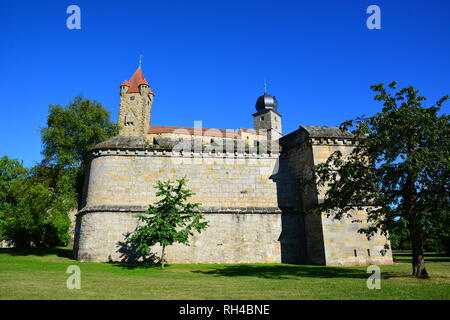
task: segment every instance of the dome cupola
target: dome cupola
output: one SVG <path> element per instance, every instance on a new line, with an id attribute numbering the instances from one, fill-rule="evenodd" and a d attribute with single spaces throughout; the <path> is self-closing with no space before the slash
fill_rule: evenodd
<path id="1" fill-rule="evenodd" d="M 258 113 L 259 112 L 265 110 L 270 110 L 277 111 L 278 103 L 278 102 L 275 96 L 270 95 L 266 93 L 263 94 L 265 95 L 263 95 L 258 98 L 255 106 Z"/>

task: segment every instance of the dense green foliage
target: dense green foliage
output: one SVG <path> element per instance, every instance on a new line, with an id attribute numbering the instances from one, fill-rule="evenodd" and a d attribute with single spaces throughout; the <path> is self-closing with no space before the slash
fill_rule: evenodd
<path id="1" fill-rule="evenodd" d="M 162 247 L 162 253 L 160 259 L 161 266 L 163 269 L 165 261 L 165 247 L 171 245 L 176 242 L 189 245 L 189 238 L 193 233 L 194 230 L 200 232 L 208 226 L 208 222 L 203 221 L 203 215 L 199 212 L 193 211 L 200 206 L 200 203 L 187 203 L 187 199 L 193 195 L 194 193 L 186 187 L 186 179 L 179 179 L 174 182 L 170 181 L 158 181 L 155 187 L 157 189 L 156 196 L 161 197 L 154 205 L 150 205 L 145 215 L 136 215 L 142 224 L 138 226 L 128 241 L 134 244 L 137 253 L 146 255 L 150 254 L 151 247 L 158 244 Z"/>
<path id="2" fill-rule="evenodd" d="M 16 205 L 16 200 L 12 191 L 15 187 L 16 181 L 23 181 L 27 175 L 27 170 L 23 166 L 21 162 L 17 160 L 10 159 L 6 156 L 3 156 L 0 160 L 0 240 L 6 240 L 5 233 L 6 221 L 13 211 Z"/>
<path id="3" fill-rule="evenodd" d="M 107 139 L 116 133 L 116 126 L 110 122 L 110 116 L 100 103 L 77 96 L 67 106 L 50 105 L 47 126 L 41 130 L 43 146 L 43 166 L 51 168 L 45 170 L 41 173 L 41 177 L 50 174 L 48 178 L 53 186 L 57 185 L 68 194 L 71 194 L 80 206 L 85 168 L 84 163 L 85 155 L 88 150 L 97 144 Z"/>
<path id="4" fill-rule="evenodd" d="M 11 193 L 12 185 L 16 180 L 23 180 L 27 174 L 27 170 L 25 169 L 20 161 L 16 160 L 9 159 L 7 156 L 3 156 L 0 160 L 0 224 L 3 222 L 2 217 L 4 217 L 6 213 L 10 211 L 11 207 L 14 204 Z"/>
<path id="5" fill-rule="evenodd" d="M 70 238 L 68 234 L 70 223 L 68 216 L 69 211 L 77 208 L 81 201 L 82 187 L 84 172 L 84 157 L 87 150 L 96 144 L 114 135 L 116 129 L 109 119 L 109 113 L 98 103 L 78 96 L 66 106 L 50 105 L 47 126 L 41 130 L 43 145 L 43 152 L 44 158 L 41 164 L 28 170 L 18 161 L 3 157 L 0 161 L 0 238 L 8 241 L 18 247 L 67 245 Z"/>
<path id="6" fill-rule="evenodd" d="M 424 250 L 429 252 L 434 251 L 450 256 L 450 243 L 449 228 L 450 222 L 447 222 L 442 225 L 432 228 L 428 232 L 423 244 Z M 392 250 L 411 250 L 411 240 L 409 232 L 407 225 L 404 220 L 400 219 L 393 221 L 389 229 L 389 234 Z M 448 215 L 443 215 L 442 218 L 447 218 L 448 220 Z"/>
<path id="7" fill-rule="evenodd" d="M 427 277 L 423 255 L 423 247 L 427 237 L 438 234 L 445 237 L 449 233 L 450 195 L 449 189 L 450 167 L 450 134 L 449 115 L 439 115 L 441 106 L 450 97 L 444 96 L 433 106 L 426 108 L 422 104 L 426 97 L 419 96 L 418 91 L 411 87 L 401 89 L 396 92 L 396 83 L 392 82 L 387 90 L 383 84 L 371 86 L 372 90 L 376 92 L 375 100 L 383 102 L 382 111 L 371 117 L 363 117 L 344 122 L 342 126 L 343 131 L 352 126 L 359 145 L 347 156 L 338 151 L 332 154 L 326 162 L 315 166 L 313 170 L 320 186 L 328 186 L 325 199 L 319 206 L 319 211 L 331 213 L 338 219 L 347 214 L 354 208 L 366 209 L 371 226 L 363 230 L 369 238 L 377 232 L 386 235 L 393 225 L 399 231 L 408 234 L 413 254 L 413 275 Z"/>
<path id="8" fill-rule="evenodd" d="M 0 161 L 0 179 L 1 183 L 0 210 L 0 239 L 5 240 L 17 247 L 27 247 L 34 246 L 38 247 L 49 246 L 67 245 L 69 241 L 68 229 L 70 225 L 70 221 L 67 214 L 73 204 L 67 196 L 63 193 L 59 193 L 44 183 L 39 182 L 33 170 L 26 170 L 18 160 L 11 160 L 5 156 Z"/>
<path id="9" fill-rule="evenodd" d="M 114 135 L 116 131 L 115 125 L 110 122 L 109 114 L 100 103 L 78 96 L 66 106 L 54 105 L 50 105 L 47 121 L 47 126 L 41 130 L 43 145 L 43 153 L 44 157 L 43 164 L 59 167 L 80 167 L 83 163 L 84 155 L 90 148 Z"/>

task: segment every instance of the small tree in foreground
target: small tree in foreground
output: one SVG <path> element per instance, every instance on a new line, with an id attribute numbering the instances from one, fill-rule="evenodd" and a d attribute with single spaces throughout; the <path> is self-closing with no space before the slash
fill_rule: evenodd
<path id="1" fill-rule="evenodd" d="M 424 259 L 424 242 L 433 233 L 443 234 L 449 230 L 450 198 L 450 117 L 445 114 L 439 115 L 440 107 L 450 96 L 444 96 L 435 105 L 428 108 L 421 105 L 426 98 L 418 95 L 418 91 L 411 87 L 404 88 L 392 93 L 396 88 L 396 83 L 392 82 L 387 90 L 383 84 L 373 85 L 372 90 L 376 92 L 375 100 L 384 102 L 382 110 L 373 116 L 344 122 L 342 126 L 343 131 L 350 127 L 355 128 L 354 133 L 359 143 L 347 157 L 338 151 L 332 154 L 326 162 L 315 166 L 313 170 L 319 185 L 328 187 L 324 201 L 319 206 L 320 212 L 329 212 L 339 219 L 348 214 L 353 208 L 366 209 L 370 227 L 362 230 L 369 238 L 377 232 L 387 235 L 394 222 L 400 222 L 407 227 L 411 244 L 413 260 L 413 274 L 418 277 L 428 277 Z"/>
<path id="2" fill-rule="evenodd" d="M 200 206 L 200 203 L 190 203 L 186 200 L 195 194 L 186 187 L 187 180 L 183 178 L 174 182 L 170 180 L 165 182 L 159 181 L 155 187 L 157 190 L 156 197 L 163 197 L 153 205 L 150 205 L 145 215 L 137 215 L 138 219 L 144 224 L 138 227 L 127 241 L 134 244 L 136 253 L 146 255 L 150 254 L 151 247 L 158 244 L 162 247 L 162 251 L 160 259 L 161 268 L 164 268 L 165 260 L 165 247 L 171 245 L 176 242 L 187 245 L 189 245 L 189 238 L 193 233 L 194 230 L 200 232 L 208 227 L 208 222 L 203 220 L 203 214 L 194 210 Z"/>

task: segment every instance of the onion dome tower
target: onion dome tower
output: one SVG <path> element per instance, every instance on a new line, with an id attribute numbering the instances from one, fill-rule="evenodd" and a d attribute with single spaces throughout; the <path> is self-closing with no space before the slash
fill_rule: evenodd
<path id="1" fill-rule="evenodd" d="M 282 137 L 281 115 L 277 112 L 278 106 L 278 102 L 275 96 L 273 96 L 267 93 L 265 88 L 264 94 L 257 99 L 255 107 L 257 112 L 253 114 L 254 122 L 254 130 L 267 130 L 267 140 L 277 140 Z"/>
<path id="2" fill-rule="evenodd" d="M 278 102 L 276 98 L 276 97 L 273 96 L 266 93 L 263 94 L 265 95 L 263 95 L 258 98 L 255 106 L 256 106 L 257 113 L 258 112 L 265 110 L 272 110 L 277 111 L 278 106 Z"/>

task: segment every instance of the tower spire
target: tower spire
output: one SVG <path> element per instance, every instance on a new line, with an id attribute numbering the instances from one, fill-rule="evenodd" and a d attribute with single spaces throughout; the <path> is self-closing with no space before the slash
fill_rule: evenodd
<path id="1" fill-rule="evenodd" d="M 139 64 L 138 68 L 141 69 L 142 61 L 143 54 L 142 56 L 142 53 L 139 57 Z"/>
<path id="2" fill-rule="evenodd" d="M 264 79 L 264 92 L 266 95 L 267 91 L 267 86 L 266 79 Z"/>
<path id="3" fill-rule="evenodd" d="M 144 77 L 141 67 L 142 63 L 142 54 L 139 59 L 139 68 L 134 73 L 130 80 L 123 83 L 120 87 L 120 104 L 118 121 L 119 129 L 119 135 L 124 136 L 146 136 L 150 123 L 152 106 L 154 97 L 153 93 Z"/>

